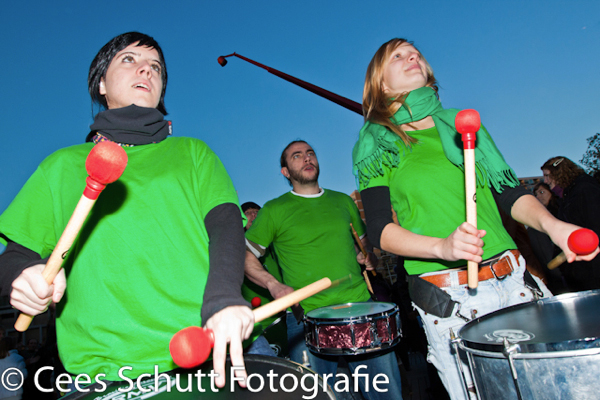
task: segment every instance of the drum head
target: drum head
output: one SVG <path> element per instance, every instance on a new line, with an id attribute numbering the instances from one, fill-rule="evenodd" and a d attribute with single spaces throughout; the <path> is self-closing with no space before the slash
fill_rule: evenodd
<path id="1" fill-rule="evenodd" d="M 313 371 L 299 364 L 281 358 L 258 355 L 244 355 L 244 361 L 249 379 L 247 383 L 248 389 L 241 388 L 237 382 L 232 383 L 231 374 L 231 364 L 228 358 L 226 365 L 226 386 L 214 392 L 211 388 L 211 378 L 207 375 L 213 372 L 212 362 L 208 362 L 202 365 L 200 369 L 178 369 L 164 374 L 172 378 L 169 384 L 165 378 L 160 378 L 158 387 L 154 388 L 155 381 L 154 377 L 142 380 L 140 385 L 147 393 L 140 392 L 134 379 L 135 386 L 128 391 L 122 393 L 118 389 L 131 387 L 127 382 L 111 382 L 103 392 L 93 391 L 101 389 L 101 385 L 95 384 L 87 387 L 88 393 L 74 393 L 61 398 L 65 400 L 87 399 L 91 400 L 126 399 L 180 400 L 207 399 L 230 400 L 236 399 L 263 400 L 294 400 L 304 398 L 309 398 L 319 400 L 335 400 L 335 396 L 330 387 L 323 387 L 323 379 Z"/>
<path id="2" fill-rule="evenodd" d="M 509 307 L 489 314 L 471 321 L 458 331 L 458 335 L 464 347 L 479 350 L 502 352 L 504 337 L 511 343 L 518 343 L 521 353 L 552 352 L 586 349 L 600 347 L 600 321 L 597 314 L 600 309 L 600 290 L 571 293 Z"/>
<path id="3" fill-rule="evenodd" d="M 354 318 L 360 319 L 361 316 L 373 315 L 391 311 L 395 309 L 396 305 L 391 303 L 377 302 L 359 302 L 357 303 L 348 303 L 322 307 L 311 311 L 306 314 L 306 318 L 317 320 L 340 320 L 338 319 L 351 320 Z"/>

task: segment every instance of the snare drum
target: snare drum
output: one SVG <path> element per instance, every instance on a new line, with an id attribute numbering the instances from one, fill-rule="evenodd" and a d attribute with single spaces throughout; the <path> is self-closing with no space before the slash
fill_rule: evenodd
<path id="1" fill-rule="evenodd" d="M 508 307 L 469 322 L 458 333 L 459 347 L 467 352 L 471 372 L 480 399 L 555 399 L 570 400 L 591 399 L 600 398 L 600 381 L 597 376 L 600 369 L 600 321 L 597 314 L 600 309 L 600 290 L 572 293 Z"/>
<path id="2" fill-rule="evenodd" d="M 94 392 L 103 388 L 97 383 L 87 387 L 88 393 L 73 393 L 61 399 L 65 400 L 92 399 L 98 400 L 121 399 L 184 400 L 201 399 L 209 398 L 221 400 L 296 400 L 301 398 L 321 400 L 335 400 L 335 396 L 330 386 L 324 386 L 322 378 L 313 371 L 299 364 L 281 358 L 258 355 L 245 355 L 244 360 L 248 378 L 246 389 L 240 387 L 238 382 L 234 382 L 232 392 L 231 365 L 229 358 L 226 364 L 226 385 L 217 391 L 212 392 L 209 374 L 213 371 L 212 362 L 207 362 L 198 370 L 192 369 L 188 370 L 179 369 L 160 375 L 169 375 L 170 381 L 163 377 L 158 379 L 159 385 L 155 388 L 155 381 L 154 377 L 144 379 L 139 383 L 144 393 L 138 388 L 135 379 L 133 389 L 123 392 L 118 390 L 131 387 L 127 382 L 112 382 L 101 392 Z M 202 373 L 200 381 L 196 376 L 198 372 Z"/>
<path id="3" fill-rule="evenodd" d="M 364 302 L 360 303 L 348 303 L 318 308 L 307 313 L 305 317 L 305 335 L 306 345 L 314 352 L 327 355 L 351 355 L 375 352 L 389 348 L 397 344 L 401 337 L 401 328 L 399 309 L 395 304 L 378 302 Z"/>

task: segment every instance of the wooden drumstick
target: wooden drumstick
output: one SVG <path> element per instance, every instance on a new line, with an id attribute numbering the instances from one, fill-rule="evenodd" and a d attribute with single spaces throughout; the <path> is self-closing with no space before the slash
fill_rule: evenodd
<path id="1" fill-rule="evenodd" d="M 352 229 L 353 236 L 360 249 L 361 252 L 366 260 L 368 256 L 368 254 L 361 241 L 355 229 L 354 228 L 352 223 L 350 223 L 351 231 Z M 374 294 L 366 268 L 362 273 L 369 292 L 372 294 Z M 374 270 L 373 272 L 374 276 L 376 276 L 376 272 Z"/>
<path id="2" fill-rule="evenodd" d="M 203 363 L 207 360 L 214 345 L 214 332 L 210 329 L 206 329 L 195 326 L 191 326 L 183 329 L 176 333 L 171 340 L 169 346 L 170 352 L 174 362 L 179 366 L 185 368 L 193 368 Z M 351 274 L 332 282 L 329 278 L 325 277 L 313 283 L 257 308 L 252 311 L 254 315 L 255 323 L 262 321 L 313 295 L 330 287 L 334 287 L 351 278 Z"/>
<path id="3" fill-rule="evenodd" d="M 596 233 L 589 229 L 582 228 L 572 232 L 569 236 L 568 241 L 568 246 L 570 250 L 579 255 L 586 255 L 595 251 L 599 243 L 599 239 Z M 560 254 L 550 261 L 547 265 L 548 269 L 552 270 L 564 263 L 567 259 L 565 253 L 561 252 Z"/>
<path id="4" fill-rule="evenodd" d="M 455 121 L 456 129 L 462 136 L 464 151 L 465 189 L 467 222 L 477 228 L 476 189 L 475 154 L 475 149 L 476 133 L 480 128 L 480 118 L 479 113 L 475 110 L 468 109 L 460 111 L 456 116 Z M 467 266 L 469 288 L 474 289 L 478 287 L 478 264 L 472 261 L 468 261 Z"/>
<path id="5" fill-rule="evenodd" d="M 86 160 L 86 169 L 89 175 L 86 181 L 86 187 L 74 211 L 47 262 L 42 274 L 46 282 L 51 285 L 61 268 L 62 263 L 83 225 L 96 200 L 106 185 L 115 181 L 121 176 L 127 164 L 127 155 L 123 149 L 115 143 L 106 141 L 99 143 L 92 148 Z M 18 318 L 14 326 L 17 331 L 22 332 L 27 330 L 34 316 L 22 313 Z"/>

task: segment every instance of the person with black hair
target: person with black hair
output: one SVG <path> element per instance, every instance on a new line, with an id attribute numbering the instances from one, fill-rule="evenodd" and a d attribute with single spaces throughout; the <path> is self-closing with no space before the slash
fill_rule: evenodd
<path id="1" fill-rule="evenodd" d="M 174 334 L 185 327 L 203 325 L 213 330 L 215 335 L 213 357 L 217 386 L 224 386 L 227 345 L 233 365 L 243 365 L 242 341 L 252 333 L 254 316 L 239 290 L 243 279 L 244 255 L 243 218 L 232 182 L 221 161 L 204 142 L 196 139 L 172 136 L 171 122 L 165 120 L 166 110 L 164 100 L 167 83 L 167 68 L 162 49 L 151 36 L 130 31 L 112 39 L 98 52 L 89 69 L 88 86 L 92 100 L 104 110 L 96 115 L 85 143 L 59 150 L 44 160 L 0 218 L 0 232 L 7 242 L 7 248 L 0 258 L 0 278 L 3 293 L 10 294 L 12 306 L 32 316 L 43 312 L 51 301 L 57 303 L 56 326 L 60 356 L 69 374 L 103 375 L 103 380 L 117 381 L 142 375 L 176 369 L 169 353 L 169 342 Z M 86 178 L 85 160 L 94 143 L 111 141 L 123 146 L 128 156 L 128 165 L 121 178 L 106 188 L 97 201 L 53 284 L 49 286 L 42 277 L 42 270 L 81 194 L 79 188 Z"/>

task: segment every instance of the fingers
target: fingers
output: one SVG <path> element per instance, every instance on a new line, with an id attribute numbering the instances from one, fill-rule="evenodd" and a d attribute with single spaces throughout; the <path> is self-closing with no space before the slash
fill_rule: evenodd
<path id="1" fill-rule="evenodd" d="M 243 356 L 243 348 L 240 341 L 232 341 L 230 345 L 230 353 L 231 365 L 235 368 L 234 371 L 235 377 L 241 379 L 237 380 L 240 386 L 246 388 L 246 383 L 247 373 L 245 367 Z"/>
<path id="2" fill-rule="evenodd" d="M 214 371 L 217 375 L 215 382 L 216 386 L 220 388 L 224 387 L 225 383 L 225 367 L 226 353 L 228 338 L 226 338 L 222 335 L 215 332 L 215 341 L 213 349 L 213 365 Z"/>
<path id="3" fill-rule="evenodd" d="M 213 351 L 213 365 L 215 373 L 218 375 L 215 381 L 216 386 L 220 388 L 225 386 L 225 364 L 227 353 L 227 346 L 229 345 L 230 356 L 233 367 L 243 367 L 238 372 L 237 368 L 234 376 L 245 379 L 238 381 L 241 387 L 245 387 L 245 381 L 246 373 L 244 369 L 242 340 L 249 338 L 253 330 L 254 320 L 254 315 L 248 307 L 242 306 L 229 306 L 215 314 L 207 321 L 206 327 L 213 330 L 215 339 Z"/>
<path id="4" fill-rule="evenodd" d="M 464 260 L 471 261 L 478 263 L 482 261 L 483 249 L 484 243 L 482 239 L 486 234 L 486 230 L 479 230 L 471 224 L 465 222 L 463 223 L 445 239 L 442 240 L 442 259 L 450 261 Z"/>
<path id="5" fill-rule="evenodd" d="M 39 264 L 25 269 L 12 283 L 13 290 L 11 292 L 11 305 L 22 312 L 34 316 L 44 312 L 47 308 L 49 303 L 52 299 L 54 289 L 54 285 L 48 285 L 42 275 L 44 264 Z M 62 291 L 66 289 L 66 280 Z"/>
<path id="6" fill-rule="evenodd" d="M 53 283 L 54 287 L 54 291 L 52 295 L 52 301 L 57 304 L 62 298 L 66 289 L 66 276 L 64 270 L 65 269 L 61 269 L 55 279 Z"/>

